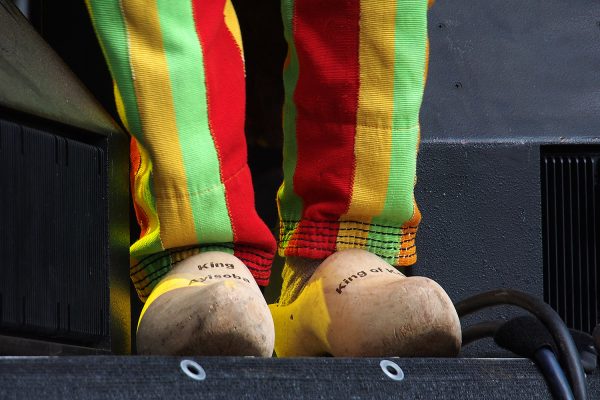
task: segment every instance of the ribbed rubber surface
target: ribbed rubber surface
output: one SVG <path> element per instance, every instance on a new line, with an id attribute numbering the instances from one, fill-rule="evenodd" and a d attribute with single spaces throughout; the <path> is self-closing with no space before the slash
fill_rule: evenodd
<path id="1" fill-rule="evenodd" d="M 544 253 L 544 287 L 545 299 L 561 316 L 568 326 L 590 333 L 600 320 L 600 183 L 600 148 L 592 146 L 548 146 L 542 148 L 541 162 Z"/>
<path id="2" fill-rule="evenodd" d="M 107 233 L 108 225 L 106 163 L 106 155 L 104 149 L 0 119 L 0 328 L 2 332 L 45 338 L 67 338 L 79 343 L 93 343 L 108 334 L 108 302 Z"/>
<path id="3" fill-rule="evenodd" d="M 386 376 L 380 366 L 381 359 L 340 359 L 326 358 L 292 359 L 214 358 L 193 358 L 205 372 L 207 379 L 200 381 L 189 378 L 182 370 L 179 363 L 186 358 L 148 357 L 94 357 L 25 358 L 0 359 L 0 398 L 89 399 L 211 399 L 216 398 L 239 399 L 287 399 L 310 398 L 383 399 L 397 398 L 418 399 L 551 399 L 546 384 L 533 363 L 523 359 L 389 359 L 397 364 L 404 372 L 404 381 L 395 381 Z M 600 374 L 588 376 L 590 399 L 600 399 Z"/>

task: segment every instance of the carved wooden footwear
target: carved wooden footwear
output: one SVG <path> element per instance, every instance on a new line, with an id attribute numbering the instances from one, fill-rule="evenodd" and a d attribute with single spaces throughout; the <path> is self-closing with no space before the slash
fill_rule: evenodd
<path id="1" fill-rule="evenodd" d="M 363 250 L 346 250 L 332 254 L 318 267 L 296 300 L 285 306 L 269 305 L 274 319 L 276 332 L 275 349 L 278 356 L 313 356 L 322 355 L 345 356 L 452 356 L 458 354 L 461 342 L 460 322 L 450 299 L 441 287 L 432 280 L 422 277 L 406 277 L 377 256 Z"/>
<path id="2" fill-rule="evenodd" d="M 273 322 L 267 305 L 261 292 L 248 269 L 241 261 L 232 255 L 220 252 L 206 252 L 191 257 L 180 262 L 159 282 L 148 299 L 142 312 L 137 332 L 137 349 L 139 354 L 184 355 L 216 355 L 261 356 L 268 357 L 272 355 L 274 338 Z"/>

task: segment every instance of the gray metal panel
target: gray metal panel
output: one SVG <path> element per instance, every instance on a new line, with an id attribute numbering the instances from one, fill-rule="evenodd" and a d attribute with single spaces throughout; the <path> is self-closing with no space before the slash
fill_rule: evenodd
<path id="1" fill-rule="evenodd" d="M 540 200 L 541 196 L 539 174 L 539 145 L 530 143 L 516 142 L 511 143 L 443 141 L 425 141 L 422 145 L 415 196 L 424 216 L 417 237 L 418 260 L 413 270 L 416 275 L 425 275 L 437 281 L 455 302 L 485 290 L 500 288 L 520 289 L 543 299 L 543 259 Z M 513 307 L 498 307 L 491 311 L 482 312 L 465 318 L 466 325 L 479 321 L 498 318 L 506 319 L 524 312 Z M 466 347 L 464 354 L 482 356 L 507 355 L 489 340 Z"/>
<path id="2" fill-rule="evenodd" d="M 7 355 L 17 354 L 20 356 L 37 356 L 42 355 L 49 356 L 102 355 L 107 355 L 111 353 L 110 349 L 94 348 L 41 340 L 20 337 L 0 335 L 0 354 Z"/>
<path id="3" fill-rule="evenodd" d="M 180 367 L 181 358 L 153 357 L 89 357 L 28 358 L 0 359 L 0 398 L 89 399 L 184 399 L 188 398 L 283 399 L 317 398 L 385 399 L 396 398 L 419 399 L 447 399 L 470 398 L 501 399 L 551 399 L 545 381 L 531 361 L 521 359 L 505 360 L 459 359 L 391 359 L 404 371 L 404 381 L 395 381 L 385 375 L 380 366 L 381 359 L 340 359 L 328 358 L 294 359 L 225 358 L 219 357 L 194 358 L 206 374 L 205 380 L 199 381 L 189 378 Z M 596 374 L 588 377 L 590 399 L 600 398 L 600 376 Z"/>
<path id="4" fill-rule="evenodd" d="M 0 107 L 6 108 L 33 115 L 108 136 L 117 133 L 120 129 L 69 69 L 32 27 L 11 0 L 0 0 Z"/>
<path id="5" fill-rule="evenodd" d="M 490 0 L 474 2 L 470 0 L 439 0 L 430 11 L 429 24 L 431 50 L 429 74 L 422 113 L 423 138 L 512 138 L 545 136 L 557 140 L 561 137 L 587 137 L 600 138 L 600 81 L 597 76 L 600 63 L 600 2 L 592 0 Z"/>
<path id="6" fill-rule="evenodd" d="M 420 162 L 416 192 L 417 201 L 424 215 L 418 234 L 418 269 L 425 271 L 448 291 L 452 299 L 456 301 L 481 291 L 501 287 L 508 287 L 524 290 L 541 297 L 543 293 L 542 267 L 543 257 L 542 248 L 539 167 L 539 150 L 537 145 L 517 143 L 496 143 L 424 142 L 421 148 L 421 157 L 428 162 Z"/>
<path id="7" fill-rule="evenodd" d="M 417 238 L 418 260 L 413 273 L 435 278 L 455 301 L 487 289 L 505 287 L 520 289 L 543 298 L 543 259 L 541 215 L 540 146 L 547 144 L 600 144 L 600 82 L 597 75 L 600 62 L 600 2 L 589 0 L 564 1 L 560 0 L 492 0 L 481 2 L 462 0 L 437 1 L 429 14 L 430 60 L 428 80 L 421 113 L 422 141 L 418 164 L 418 181 L 415 194 L 423 215 L 423 221 Z M 490 318 L 508 318 L 518 312 L 506 307 L 466 318 L 467 323 Z M 466 348 L 466 354 L 503 354 L 487 340 Z"/>

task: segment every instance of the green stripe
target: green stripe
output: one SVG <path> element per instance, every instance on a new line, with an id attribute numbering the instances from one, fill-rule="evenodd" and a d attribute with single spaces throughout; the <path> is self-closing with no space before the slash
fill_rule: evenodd
<path id="1" fill-rule="evenodd" d="M 88 4 L 91 9 L 91 17 L 111 74 L 117 85 L 123 101 L 129 130 L 131 134 L 137 137 L 141 137 L 142 131 L 140 118 L 132 75 L 132 71 L 129 58 L 128 38 L 124 18 L 121 12 L 119 0 L 89 0 Z"/>
<path id="2" fill-rule="evenodd" d="M 88 4 L 92 21 L 111 74 L 120 92 L 125 111 L 129 132 L 138 139 L 143 136 L 135 89 L 132 77 L 132 70 L 129 56 L 128 37 L 125 23 L 119 0 L 89 0 Z M 157 240 L 134 252 L 135 244 L 131 248 L 133 257 L 141 257 L 145 255 L 159 252 L 163 250 L 161 242 Z M 152 185 L 148 189 L 151 195 L 147 199 L 152 210 L 156 210 L 154 201 Z"/>
<path id="3" fill-rule="evenodd" d="M 392 119 L 392 153 L 388 186 L 384 208 L 381 214 L 371 220 L 375 224 L 388 225 L 392 224 L 400 226 L 411 218 L 414 212 L 413 194 L 416 171 L 416 160 L 419 129 L 418 124 L 419 112 L 423 95 L 427 32 L 427 2 L 422 0 L 397 0 L 395 42 L 394 89 L 394 107 Z"/>
<path id="4" fill-rule="evenodd" d="M 391 264 L 393 264 L 399 252 L 399 249 L 389 249 L 396 244 L 400 245 L 402 244 L 398 244 L 400 235 L 402 230 L 401 228 L 387 229 L 385 233 L 381 233 L 382 227 L 375 227 L 370 230 L 366 244 L 366 249 L 373 253 L 375 253 Z"/>
<path id="5" fill-rule="evenodd" d="M 220 165 L 214 141 L 210 131 L 202 49 L 196 31 L 191 1 L 158 0 L 157 5 L 160 21 L 163 41 L 170 77 L 173 102 L 175 110 L 179 141 L 188 184 L 188 188 L 198 241 L 202 243 L 227 243 L 233 241 L 233 234 L 226 201 L 224 185 L 221 180 Z"/>
<path id="6" fill-rule="evenodd" d="M 299 67 L 298 58 L 294 41 L 293 21 L 294 15 L 294 0 L 282 0 L 281 7 L 284 29 L 284 34 L 288 43 L 290 60 L 289 65 L 285 68 L 283 76 L 285 95 L 283 109 L 283 129 L 284 133 L 283 160 L 284 182 L 278 192 L 278 196 L 280 208 L 280 214 L 283 220 L 297 220 L 301 218 L 303 209 L 303 200 L 295 193 L 293 182 L 297 161 L 296 120 L 296 108 L 293 98 L 299 75 Z"/>
<path id="7" fill-rule="evenodd" d="M 158 253 L 164 250 L 162 243 L 160 239 L 160 225 L 159 227 L 159 233 L 157 238 L 152 241 L 146 241 L 142 247 L 140 244 L 142 242 L 138 241 L 134 242 L 130 247 L 130 254 L 133 259 L 139 260 L 148 255 Z M 153 187 L 154 183 L 153 179 L 148 179 L 148 190 L 150 195 L 142 197 L 146 203 L 147 207 L 151 209 L 155 216 L 157 214 Z"/>

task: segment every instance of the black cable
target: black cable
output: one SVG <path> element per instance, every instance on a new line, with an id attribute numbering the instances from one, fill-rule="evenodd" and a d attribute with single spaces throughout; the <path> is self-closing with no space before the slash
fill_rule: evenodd
<path id="1" fill-rule="evenodd" d="M 545 377 L 551 392 L 556 399 L 565 400 L 573 400 L 573 395 L 566 377 L 554 353 L 551 349 L 545 347 L 535 351 L 533 358 Z"/>
<path id="2" fill-rule="evenodd" d="M 598 365 L 597 359 L 598 357 L 598 352 L 595 348 L 592 336 L 584 332 L 572 329 L 568 329 L 578 350 L 581 362 L 585 373 L 590 374 L 594 373 Z M 490 337 L 494 337 L 498 329 L 508 321 L 505 320 L 493 320 L 478 323 L 462 329 L 462 348 L 478 340 Z M 555 344 L 552 349 L 557 353 L 558 351 Z M 600 328 L 598 330 L 598 339 L 600 339 Z"/>
<path id="3" fill-rule="evenodd" d="M 545 327 L 537 318 L 528 316 L 520 316 L 507 321 L 497 320 L 482 322 L 463 329 L 463 347 L 479 339 L 493 336 L 495 341 L 499 346 L 519 355 L 533 360 L 542 373 L 554 398 L 563 400 L 573 400 L 573 395 L 569 383 L 555 355 L 556 345 L 551 335 Z"/>
<path id="4" fill-rule="evenodd" d="M 530 295 L 520 291 L 511 289 L 497 289 L 472 296 L 455 304 L 456 310 L 460 318 L 483 308 L 506 304 L 520 307 L 534 314 L 547 328 L 551 333 L 556 343 L 560 353 L 560 358 L 566 367 L 575 399 L 582 400 L 587 400 L 587 387 L 583 368 L 578 356 L 578 352 L 566 326 L 555 311 L 548 305 L 542 301 Z"/>
<path id="5" fill-rule="evenodd" d="M 501 347 L 511 351 L 516 354 L 533 360 L 541 371 L 547 383 L 554 398 L 559 399 L 573 399 L 572 391 L 561 367 L 556 358 L 557 348 L 555 341 L 546 327 L 542 324 L 538 318 L 528 315 L 524 315 L 513 318 L 502 325 L 496 332 L 494 336 L 494 341 Z"/>
<path id="6" fill-rule="evenodd" d="M 594 372 L 597 367 L 597 363 L 598 353 L 594 345 L 594 340 L 592 336 L 588 333 L 573 329 L 569 329 L 574 342 L 578 350 L 583 368 L 586 374 L 590 374 Z"/>
<path id="7" fill-rule="evenodd" d="M 462 345 L 463 347 L 475 341 L 488 337 L 493 337 L 498 328 L 506 322 L 503 320 L 496 320 L 494 321 L 489 321 L 478 323 L 463 329 L 462 332 Z"/>

